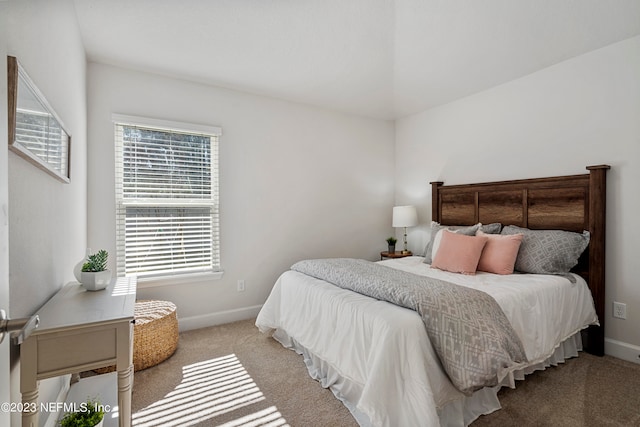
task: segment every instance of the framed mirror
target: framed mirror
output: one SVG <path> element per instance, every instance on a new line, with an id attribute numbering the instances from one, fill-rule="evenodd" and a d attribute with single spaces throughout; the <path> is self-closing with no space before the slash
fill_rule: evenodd
<path id="1" fill-rule="evenodd" d="M 9 148 L 16 153 L 46 172 L 65 183 L 70 183 L 70 151 L 71 137 L 58 116 L 14 56 L 7 56 L 8 74 L 8 88 Z"/>

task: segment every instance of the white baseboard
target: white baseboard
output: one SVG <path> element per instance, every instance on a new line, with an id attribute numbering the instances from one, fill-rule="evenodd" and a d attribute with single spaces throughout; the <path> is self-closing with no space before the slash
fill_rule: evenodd
<path id="1" fill-rule="evenodd" d="M 258 306 L 245 307 L 243 308 L 195 316 L 185 317 L 179 317 L 179 330 L 184 331 L 213 326 L 256 317 L 263 305 L 256 305 Z"/>
<path id="2" fill-rule="evenodd" d="M 640 364 L 640 347 L 630 344 L 607 338 L 605 338 L 605 354 L 624 360 L 631 362 Z"/>

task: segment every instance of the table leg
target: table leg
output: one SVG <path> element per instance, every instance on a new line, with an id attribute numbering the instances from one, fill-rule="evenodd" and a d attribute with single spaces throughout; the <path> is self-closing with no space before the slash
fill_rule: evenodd
<path id="1" fill-rule="evenodd" d="M 131 399 L 134 376 L 133 353 L 133 323 L 119 324 L 117 336 L 117 370 L 118 392 L 119 420 L 119 427 L 130 427 L 132 423 L 132 416 Z"/>
<path id="2" fill-rule="evenodd" d="M 35 408 L 35 411 L 22 411 L 22 427 L 38 427 L 39 423 L 39 412 L 37 407 L 38 403 L 38 396 L 39 394 L 37 384 L 35 389 L 28 391 L 22 391 L 22 402 L 25 408 Z"/>
<path id="3" fill-rule="evenodd" d="M 132 419 L 131 416 L 131 399 L 134 369 L 133 364 L 132 364 L 126 369 L 117 371 L 118 381 L 118 395 L 119 417 L 119 427 L 130 427 Z"/>
<path id="4" fill-rule="evenodd" d="M 22 427 L 38 427 L 39 423 L 38 398 L 39 394 L 37 376 L 36 372 L 37 368 L 37 341 L 31 337 L 23 342 L 20 348 L 20 390 L 22 398 L 23 407 L 31 410 L 22 412 Z"/>

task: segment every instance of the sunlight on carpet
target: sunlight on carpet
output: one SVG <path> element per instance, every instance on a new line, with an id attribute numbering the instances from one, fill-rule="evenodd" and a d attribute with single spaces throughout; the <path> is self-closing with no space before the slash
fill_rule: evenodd
<path id="1" fill-rule="evenodd" d="M 255 403 L 265 400 L 265 397 L 238 359 L 235 354 L 220 357 L 182 367 L 183 376 L 182 382 L 162 399 L 133 414 L 133 426 L 139 427 L 174 426 L 191 426 Z M 274 405 L 267 408 L 226 423 L 225 427 L 246 426 L 283 426 L 288 424 Z"/>

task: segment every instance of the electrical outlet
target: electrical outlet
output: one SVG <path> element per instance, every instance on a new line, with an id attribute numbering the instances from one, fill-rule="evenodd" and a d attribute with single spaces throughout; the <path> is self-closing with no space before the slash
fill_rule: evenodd
<path id="1" fill-rule="evenodd" d="M 613 317 L 622 319 L 626 319 L 626 304 L 614 301 L 613 304 Z"/>
<path id="2" fill-rule="evenodd" d="M 245 281 L 243 280 L 238 280 L 237 283 L 237 290 L 238 292 L 242 292 L 245 291 Z"/>

